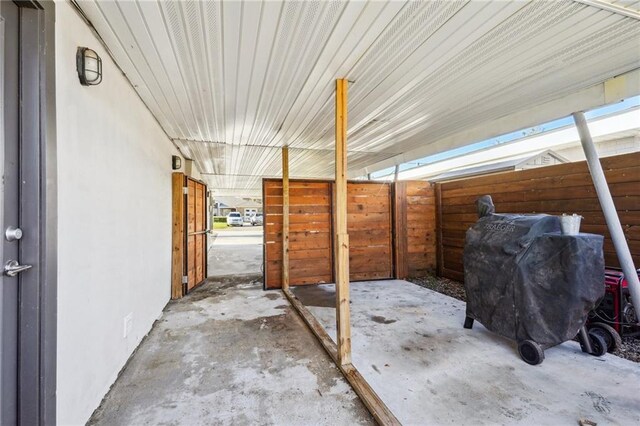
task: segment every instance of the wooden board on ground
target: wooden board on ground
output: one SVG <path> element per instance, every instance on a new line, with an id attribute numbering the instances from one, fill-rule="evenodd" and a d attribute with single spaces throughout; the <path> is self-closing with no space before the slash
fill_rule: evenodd
<path id="1" fill-rule="evenodd" d="M 342 365 L 338 359 L 338 353 L 336 345 L 323 327 L 311 313 L 290 290 L 283 290 L 283 292 L 291 304 L 318 340 L 340 370 L 358 396 L 379 425 L 399 426 L 401 424 L 392 412 L 358 371 L 352 363 Z"/>

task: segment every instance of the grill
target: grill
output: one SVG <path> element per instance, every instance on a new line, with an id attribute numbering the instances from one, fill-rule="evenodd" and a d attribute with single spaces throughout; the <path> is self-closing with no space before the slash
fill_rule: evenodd
<path id="1" fill-rule="evenodd" d="M 478 321 L 491 331 L 518 342 L 519 353 L 524 361 L 533 365 L 541 363 L 544 359 L 544 350 L 579 336 L 583 351 L 599 356 L 605 354 L 608 346 L 601 335 L 586 332 L 585 323 L 589 313 L 604 296 L 604 271 L 603 236 L 581 233 L 567 235 L 562 233 L 560 217 L 543 214 L 497 214 L 490 196 L 484 196 L 477 200 L 479 219 L 466 233 L 464 253 L 465 287 L 467 298 L 465 328 L 472 328 L 474 320 Z"/>

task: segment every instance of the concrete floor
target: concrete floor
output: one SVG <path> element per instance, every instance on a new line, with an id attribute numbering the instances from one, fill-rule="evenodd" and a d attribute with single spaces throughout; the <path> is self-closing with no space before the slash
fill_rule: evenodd
<path id="1" fill-rule="evenodd" d="M 477 322 L 472 330 L 463 329 L 465 303 L 404 281 L 355 282 L 351 286 L 352 340 L 354 365 L 404 425 L 445 424 L 501 424 L 576 425 L 579 419 L 589 419 L 601 425 L 623 425 L 640 424 L 640 365 L 608 354 L 599 359 L 582 353 L 577 342 L 568 342 L 545 351 L 546 360 L 539 366 L 531 366 L 520 360 L 515 343 L 489 332 Z M 297 287 L 294 292 L 335 339 L 334 289 L 332 285 Z"/>
<path id="2" fill-rule="evenodd" d="M 90 425 L 246 425 L 250 424 L 305 425 L 342 425 L 373 424 L 373 420 L 325 352 L 279 292 L 262 290 L 259 276 L 243 276 L 212 279 L 179 301 L 170 302 L 159 320 L 134 354 L 118 379 L 90 420 Z"/>
<path id="3" fill-rule="evenodd" d="M 233 227 L 213 230 L 209 237 L 208 263 L 208 270 L 209 276 L 220 276 L 236 274 L 262 274 L 263 258 L 263 226 L 245 226 L 243 227 Z"/>

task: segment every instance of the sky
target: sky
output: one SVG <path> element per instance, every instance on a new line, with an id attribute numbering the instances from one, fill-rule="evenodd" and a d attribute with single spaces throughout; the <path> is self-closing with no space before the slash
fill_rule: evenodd
<path id="1" fill-rule="evenodd" d="M 399 169 L 402 171 L 429 164 L 451 158 L 489 147 L 495 146 L 533 135 L 542 133 L 568 126 L 574 124 L 573 118 L 569 116 L 563 118 L 541 124 L 536 126 L 523 129 L 492 138 L 481 141 L 462 147 L 425 157 L 409 162 L 400 165 Z M 636 96 L 624 100 L 620 102 L 601 107 L 585 112 L 585 118 L 588 120 L 640 106 L 640 96 Z M 390 167 L 371 174 L 372 179 L 383 177 L 394 173 L 394 167 Z"/>

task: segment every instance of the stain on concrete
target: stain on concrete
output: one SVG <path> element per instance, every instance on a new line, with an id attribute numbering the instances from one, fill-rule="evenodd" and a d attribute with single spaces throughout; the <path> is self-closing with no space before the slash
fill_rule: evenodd
<path id="1" fill-rule="evenodd" d="M 300 286 L 292 287 L 292 291 L 297 298 L 306 306 L 325 307 L 336 307 L 336 300 L 335 289 L 331 286 L 320 286 L 312 285 L 310 286 Z"/>
<path id="2" fill-rule="evenodd" d="M 269 292 L 265 294 L 265 297 L 269 299 L 270 300 L 278 300 L 282 298 L 281 295 L 273 292 Z"/>
<path id="3" fill-rule="evenodd" d="M 591 399 L 593 407 L 597 411 L 601 413 L 607 414 L 611 412 L 611 403 L 604 397 L 598 393 L 589 391 L 584 393 Z"/>
<path id="4" fill-rule="evenodd" d="M 392 319 L 388 319 L 382 316 L 376 316 L 371 316 L 371 320 L 378 323 L 383 324 L 391 324 L 396 322 L 398 320 Z"/>
<path id="5" fill-rule="evenodd" d="M 250 276 L 226 276 L 212 279 L 183 299 L 169 303 L 163 314 L 131 359 L 90 420 L 89 425 L 163 424 L 167 425 L 256 424 L 373 424 L 373 420 L 333 363 L 299 317 L 288 305 L 284 305 L 279 293 L 263 292 L 260 283 L 251 283 Z"/>

